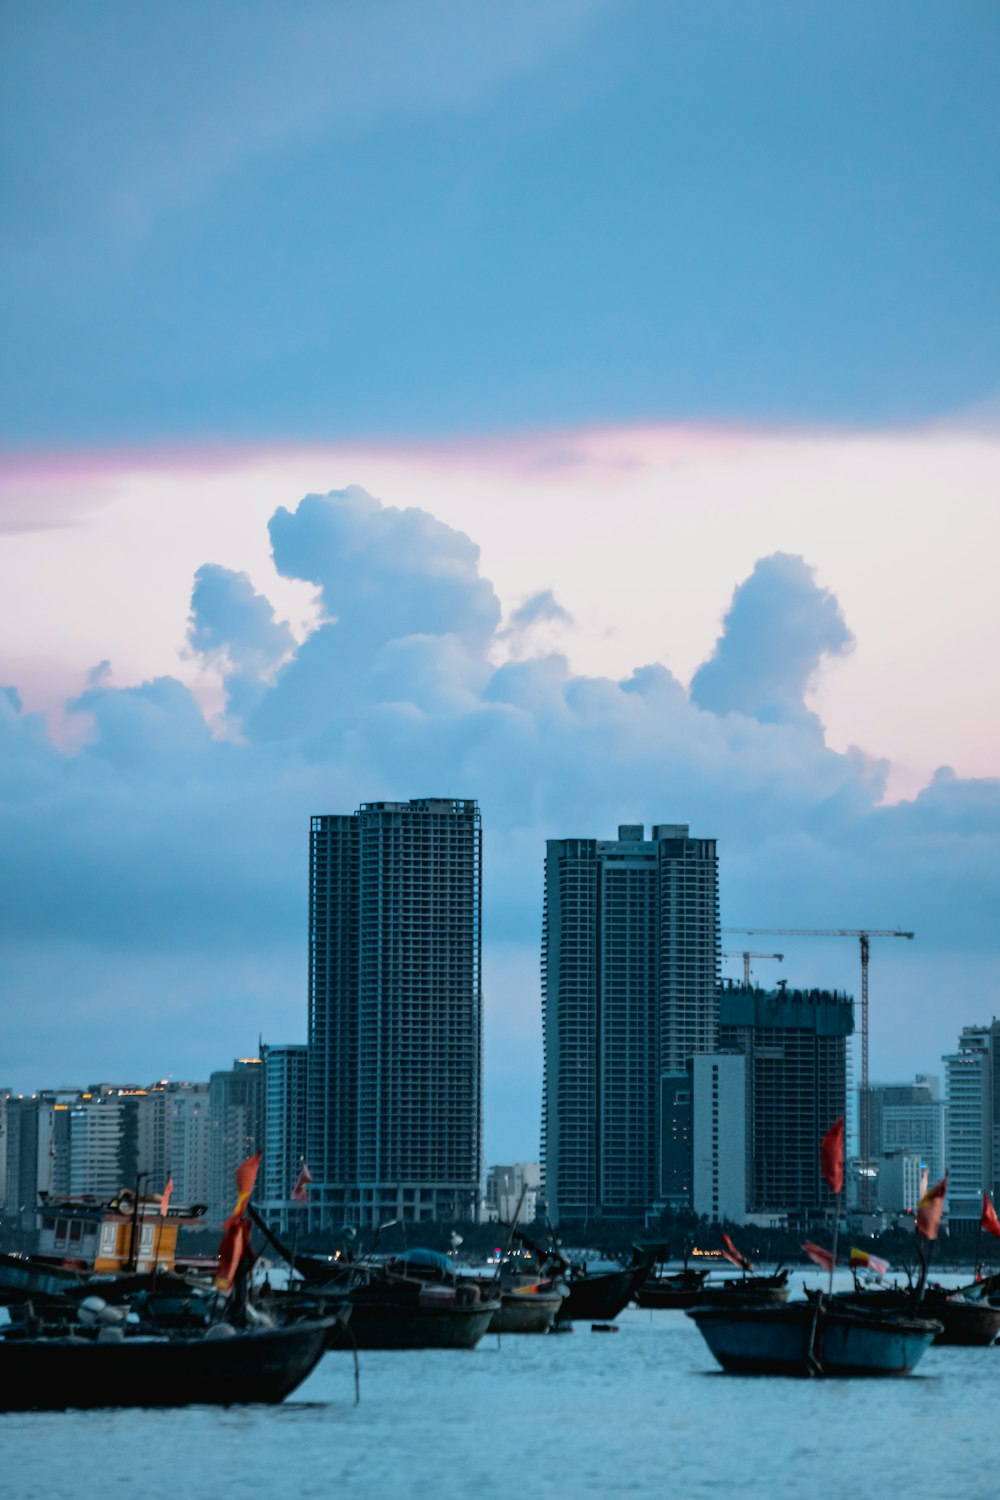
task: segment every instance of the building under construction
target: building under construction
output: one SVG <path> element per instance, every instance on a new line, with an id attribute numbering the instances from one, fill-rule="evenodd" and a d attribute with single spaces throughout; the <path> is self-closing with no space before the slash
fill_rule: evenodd
<path id="1" fill-rule="evenodd" d="M 774 991 L 733 986 L 724 988 L 720 994 L 719 1051 L 744 1057 L 746 1180 L 747 1213 L 752 1216 L 787 1216 L 790 1221 L 809 1222 L 832 1208 L 832 1198 L 820 1170 L 820 1147 L 823 1136 L 836 1119 L 847 1112 L 847 1040 L 853 1031 L 853 999 L 845 994 L 816 989 L 802 990 L 780 987 Z"/>

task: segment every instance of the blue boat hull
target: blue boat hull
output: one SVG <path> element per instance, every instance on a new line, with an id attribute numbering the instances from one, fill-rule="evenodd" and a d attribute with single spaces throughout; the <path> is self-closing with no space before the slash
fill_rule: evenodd
<path id="1" fill-rule="evenodd" d="M 695 1308 L 686 1314 L 695 1321 L 708 1346 L 722 1368 L 732 1373 L 808 1376 L 881 1376 L 910 1374 L 942 1326 L 931 1320 L 862 1313 L 824 1303 L 791 1303 L 783 1307 Z"/>

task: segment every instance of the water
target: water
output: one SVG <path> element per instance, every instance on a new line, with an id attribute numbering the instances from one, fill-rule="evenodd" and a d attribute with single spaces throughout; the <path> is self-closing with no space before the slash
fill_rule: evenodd
<path id="1" fill-rule="evenodd" d="M 628 1310 L 619 1317 L 619 1333 L 599 1334 L 582 1324 L 566 1337 L 484 1338 L 477 1350 L 361 1353 L 361 1404 L 355 1407 L 351 1355 L 332 1351 L 292 1399 L 280 1407 L 0 1415 L 0 1472 L 5 1500 L 95 1493 L 103 1496 L 194 1496 L 401 1497 L 526 1500 L 550 1496 L 697 1497 L 843 1497 L 854 1500 L 941 1493 L 973 1500 L 997 1495 L 996 1419 L 1000 1349 L 929 1349 L 914 1377 L 898 1380 L 811 1381 L 720 1375 L 695 1327 L 682 1313 Z"/>

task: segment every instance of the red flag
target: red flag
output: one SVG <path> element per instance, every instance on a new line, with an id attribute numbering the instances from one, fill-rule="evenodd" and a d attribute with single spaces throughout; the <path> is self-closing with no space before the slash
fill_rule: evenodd
<path id="1" fill-rule="evenodd" d="M 944 1178 L 921 1197 L 916 1213 L 916 1232 L 925 1238 L 932 1241 L 937 1238 L 942 1216 L 947 1186 L 948 1172 L 946 1171 Z"/>
<path id="2" fill-rule="evenodd" d="M 173 1187 L 173 1182 L 172 1175 L 168 1175 L 168 1179 L 160 1200 L 160 1207 L 159 1211 L 160 1215 L 165 1217 L 168 1210 L 168 1206 Z"/>
<path id="3" fill-rule="evenodd" d="M 822 1173 L 831 1190 L 835 1195 L 839 1195 L 843 1188 L 844 1166 L 844 1117 L 840 1117 L 824 1136 L 820 1153 Z"/>
<path id="4" fill-rule="evenodd" d="M 308 1188 L 313 1179 L 308 1166 L 303 1162 L 295 1185 L 291 1191 L 291 1199 L 298 1203 L 307 1203 L 309 1198 Z"/>
<path id="5" fill-rule="evenodd" d="M 240 1261 L 247 1247 L 251 1232 L 251 1224 L 245 1217 L 234 1215 L 224 1225 L 223 1239 L 220 1245 L 218 1265 L 215 1280 L 217 1290 L 227 1292 L 231 1290 Z"/>
<path id="6" fill-rule="evenodd" d="M 262 1154 L 259 1150 L 255 1155 L 247 1159 L 236 1169 L 235 1178 L 238 1191 L 238 1198 L 230 1219 L 237 1219 L 242 1217 L 256 1182 Z"/>
<path id="7" fill-rule="evenodd" d="M 722 1233 L 721 1237 L 724 1247 L 722 1253 L 725 1258 L 742 1270 L 748 1272 L 753 1271 L 753 1266 L 741 1253 L 727 1234 Z"/>
<path id="8" fill-rule="evenodd" d="M 988 1233 L 1000 1238 L 1000 1220 L 987 1192 L 984 1191 L 981 1219 L 981 1228 Z"/>
<path id="9" fill-rule="evenodd" d="M 812 1242 L 807 1241 L 802 1244 L 802 1249 L 813 1262 L 827 1272 L 832 1272 L 836 1263 L 835 1258 L 832 1252 Z"/>

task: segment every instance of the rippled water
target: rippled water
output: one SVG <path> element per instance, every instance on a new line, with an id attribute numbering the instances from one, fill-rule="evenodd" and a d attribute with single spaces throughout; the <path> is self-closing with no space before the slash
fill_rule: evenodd
<path id="1" fill-rule="evenodd" d="M 846 1500 L 937 1494 L 976 1500 L 997 1496 L 1000 1349 L 931 1348 L 914 1376 L 899 1380 L 804 1381 L 719 1375 L 695 1327 L 682 1313 L 628 1311 L 619 1317 L 619 1333 L 593 1334 L 587 1324 L 562 1337 L 485 1338 L 477 1350 L 361 1354 L 361 1404 L 355 1407 L 351 1354 L 330 1353 L 294 1398 L 277 1408 L 10 1414 L 0 1417 L 0 1481 L 4 1497 L 101 1496 L 247 1496 L 449 1497 L 644 1496 L 687 1500 L 703 1496 L 842 1497 Z"/>

